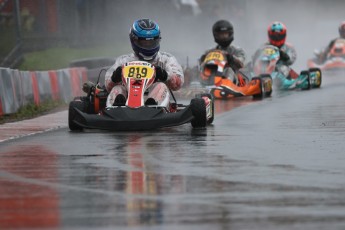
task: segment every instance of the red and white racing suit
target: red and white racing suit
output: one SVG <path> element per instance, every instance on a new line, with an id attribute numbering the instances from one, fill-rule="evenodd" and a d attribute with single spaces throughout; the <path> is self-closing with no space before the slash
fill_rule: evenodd
<path id="1" fill-rule="evenodd" d="M 164 52 L 158 52 L 156 56 L 153 60 L 149 62 L 155 66 L 159 66 L 167 72 L 168 77 L 166 82 L 155 82 L 149 89 L 148 98 L 153 98 L 157 103 L 159 105 L 168 107 L 169 105 L 170 93 L 168 87 L 172 90 L 175 91 L 180 89 L 184 82 L 184 76 L 183 69 L 174 56 L 168 53 Z M 114 83 L 111 79 L 113 72 L 119 67 L 128 62 L 135 61 L 140 61 L 140 59 L 133 53 L 129 54 L 123 55 L 116 59 L 115 64 L 108 69 L 105 75 L 105 85 L 106 89 L 109 93 L 106 104 L 107 107 L 112 106 L 114 102 L 116 97 L 120 94 L 124 95 L 127 99 L 127 91 L 125 87 L 122 82 L 118 83 Z"/>

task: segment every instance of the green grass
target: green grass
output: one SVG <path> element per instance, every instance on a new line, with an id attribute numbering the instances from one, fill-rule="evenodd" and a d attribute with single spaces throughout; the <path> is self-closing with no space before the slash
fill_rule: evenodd
<path id="1" fill-rule="evenodd" d="M 62 110 L 67 108 L 67 104 L 61 101 L 47 101 L 42 103 L 38 106 L 34 104 L 29 104 L 18 109 L 17 113 L 11 114 L 7 114 L 3 116 L 0 116 L 0 124 L 5 124 L 3 123 L 18 121 L 32 118 L 49 113 L 56 111 Z"/>
<path id="2" fill-rule="evenodd" d="M 49 49 L 42 51 L 34 52 L 25 54 L 23 63 L 17 68 L 20 70 L 30 70 L 34 71 L 49 70 L 55 70 L 59 69 L 68 68 L 70 63 L 75 60 L 87 58 L 108 57 L 116 57 L 125 53 L 131 52 L 130 47 L 118 45 L 119 46 L 102 46 L 83 49 L 77 49 L 60 47 L 56 48 Z"/>

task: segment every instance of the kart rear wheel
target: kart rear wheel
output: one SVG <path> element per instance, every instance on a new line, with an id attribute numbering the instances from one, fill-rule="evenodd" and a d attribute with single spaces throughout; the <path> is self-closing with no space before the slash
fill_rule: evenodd
<path id="1" fill-rule="evenodd" d="M 320 74 L 319 79 L 320 77 L 319 81 L 316 82 L 315 85 L 311 86 L 314 88 L 320 88 L 320 87 L 322 83 L 322 72 L 320 68 L 311 68 L 310 67 L 309 72 L 312 73 L 318 74 L 315 72 L 319 72 L 319 76 Z"/>
<path id="2" fill-rule="evenodd" d="M 211 117 L 207 120 L 207 124 L 212 124 L 214 120 L 214 98 L 212 94 L 208 93 L 204 93 L 200 94 L 196 94 L 195 97 L 197 98 L 208 97 L 210 99 L 211 103 L 210 107 L 211 106 L 210 110 L 211 108 Z"/>
<path id="3" fill-rule="evenodd" d="M 200 98 L 193 98 L 191 101 L 190 106 L 192 113 L 194 117 L 191 122 L 192 127 L 195 128 L 202 128 L 206 127 L 207 121 L 206 109 L 206 105 L 204 99 Z"/>
<path id="4" fill-rule="evenodd" d="M 264 96 L 266 97 L 270 97 L 272 93 L 273 89 L 272 91 L 272 86 L 273 82 L 272 78 L 270 74 L 260 74 L 260 76 L 264 89 Z M 266 91 L 267 90 L 269 91 Z"/>
<path id="5" fill-rule="evenodd" d="M 253 98 L 256 99 L 263 99 L 265 95 L 265 91 L 263 81 L 260 77 L 258 77 L 256 78 L 260 81 L 260 85 L 261 93 L 253 95 Z"/>
<path id="6" fill-rule="evenodd" d="M 75 108 L 83 112 L 86 112 L 87 109 L 86 104 L 84 101 L 71 101 L 69 105 L 68 118 L 69 129 L 72 131 L 78 131 L 83 130 L 83 127 L 80 126 L 74 122 L 75 116 L 76 118 L 77 113 L 75 109 Z"/>

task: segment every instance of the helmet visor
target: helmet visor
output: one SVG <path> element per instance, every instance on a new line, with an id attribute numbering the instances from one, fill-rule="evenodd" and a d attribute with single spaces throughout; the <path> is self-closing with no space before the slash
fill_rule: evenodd
<path id="1" fill-rule="evenodd" d="M 281 41 L 285 39 L 286 35 L 287 34 L 281 34 L 275 33 L 273 34 L 269 34 L 270 39 L 274 41 Z"/>
<path id="2" fill-rule="evenodd" d="M 143 38 L 135 39 L 134 41 L 135 45 L 139 47 L 140 48 L 148 50 L 154 49 L 158 47 L 160 42 L 160 38 L 158 37 L 156 38 Z"/>
<path id="3" fill-rule="evenodd" d="M 218 32 L 214 32 L 216 33 L 214 35 L 217 40 L 221 40 L 225 41 L 230 39 L 231 36 L 229 31 L 222 31 Z"/>

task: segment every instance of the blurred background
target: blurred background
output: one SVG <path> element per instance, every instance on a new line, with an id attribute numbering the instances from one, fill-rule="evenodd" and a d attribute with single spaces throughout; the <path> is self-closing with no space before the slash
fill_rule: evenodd
<path id="1" fill-rule="evenodd" d="M 214 22 L 220 19 L 227 19 L 233 23 L 235 31 L 235 39 L 233 44 L 243 47 L 247 54 L 247 62 L 258 47 L 267 40 L 267 26 L 271 21 L 279 20 L 286 24 L 288 31 L 287 41 L 291 43 L 296 47 L 298 55 L 297 61 L 294 65 L 298 71 L 306 66 L 307 59 L 312 58 L 314 49 L 324 48 L 330 40 L 338 36 L 338 25 L 344 18 L 345 0 L 298 0 L 173 0 L 0 0 L 0 67 L 18 68 L 25 59 L 25 54 L 55 48 L 62 48 L 83 50 L 92 47 L 104 46 L 107 51 L 103 53 L 98 50 L 94 55 L 98 57 L 107 56 L 115 57 L 121 54 L 131 52 L 130 42 L 128 36 L 129 29 L 134 20 L 145 17 L 155 20 L 160 26 L 162 33 L 161 50 L 168 51 L 175 55 L 183 66 L 192 66 L 196 65 L 198 57 L 207 49 L 215 46 L 211 29 Z M 44 60 L 46 62 L 54 62 L 53 58 Z"/>

